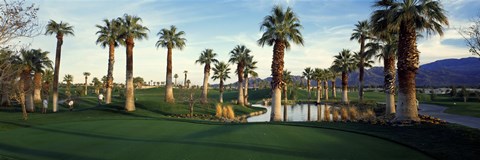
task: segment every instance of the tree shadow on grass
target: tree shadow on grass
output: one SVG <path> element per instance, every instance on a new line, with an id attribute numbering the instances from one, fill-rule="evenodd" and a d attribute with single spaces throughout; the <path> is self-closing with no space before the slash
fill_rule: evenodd
<path id="1" fill-rule="evenodd" d="M 18 154 L 19 155 L 28 155 L 36 157 L 40 157 L 50 159 L 82 159 L 99 160 L 99 158 L 90 157 L 64 153 L 50 151 L 20 147 L 16 146 L 7 144 L 0 143 L 0 150 L 3 151 L 16 154 L 13 158 L 16 158 Z"/>

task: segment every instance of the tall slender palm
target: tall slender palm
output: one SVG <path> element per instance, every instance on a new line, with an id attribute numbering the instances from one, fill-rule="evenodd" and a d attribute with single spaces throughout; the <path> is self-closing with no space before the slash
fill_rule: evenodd
<path id="1" fill-rule="evenodd" d="M 47 99 L 48 100 L 49 100 L 50 90 L 50 86 L 53 80 L 53 71 L 50 69 L 45 69 L 42 75 L 43 84 L 42 85 L 42 93 Z"/>
<path id="2" fill-rule="evenodd" d="M 126 46 L 126 89 L 125 96 L 126 94 L 125 106 L 126 111 L 135 111 L 134 96 L 133 71 L 133 53 L 134 41 L 135 39 L 140 40 L 148 38 L 147 31 L 148 33 L 149 29 L 141 24 L 142 19 L 139 17 L 126 14 L 122 17 L 120 17 L 116 20 L 120 22 L 120 28 L 119 37 L 121 37 L 124 42 L 122 45 Z"/>
<path id="3" fill-rule="evenodd" d="M 314 69 L 310 68 L 312 67 L 307 67 L 307 69 L 306 67 L 302 73 L 302 77 L 306 79 L 307 86 L 308 98 L 310 101 L 311 97 L 311 90 L 310 85 L 311 85 L 310 83 L 313 78 L 314 73 Z"/>
<path id="4" fill-rule="evenodd" d="M 70 92 L 72 81 L 73 83 L 73 76 L 69 74 L 66 74 L 63 79 L 64 82 L 66 82 L 66 94 L 69 99 L 71 96 L 71 92 Z"/>
<path id="5" fill-rule="evenodd" d="M 167 48 L 167 63 L 166 80 L 165 101 L 169 103 L 174 103 L 173 87 L 172 80 L 172 50 L 176 48 L 180 50 L 184 50 L 183 49 L 186 45 L 186 40 L 184 37 L 186 32 L 182 31 L 178 31 L 177 33 L 177 29 L 173 24 L 169 29 L 165 28 L 161 30 L 157 33 L 157 36 L 160 36 L 158 41 L 156 43 L 156 47 L 162 47 Z"/>
<path id="6" fill-rule="evenodd" d="M 177 85 L 177 78 L 179 78 L 178 74 L 174 74 L 175 81 L 174 85 Z"/>
<path id="7" fill-rule="evenodd" d="M 329 69 L 323 69 L 323 75 L 325 75 L 321 78 L 323 78 L 323 90 L 322 92 L 325 98 L 325 100 L 329 100 L 328 92 L 329 92 L 328 80 L 330 80 L 332 75 L 330 74 L 332 74 Z"/>
<path id="8" fill-rule="evenodd" d="M 282 81 L 283 85 L 282 86 L 282 90 L 284 98 L 283 119 L 285 121 L 287 121 L 287 106 L 288 102 L 287 89 L 288 89 L 287 87 L 293 83 L 292 76 L 291 77 L 291 72 L 287 70 L 284 70 L 283 73 Z"/>
<path id="9" fill-rule="evenodd" d="M 377 10 L 374 11 L 371 18 L 373 23 L 383 24 L 379 29 L 386 29 L 392 31 L 398 31 L 399 40 L 398 47 L 398 60 L 397 64 L 398 68 L 399 90 L 398 95 L 398 104 L 396 110 L 396 121 L 419 121 L 417 105 L 416 104 L 416 86 L 415 79 L 419 66 L 419 52 L 416 45 L 417 31 L 421 32 L 425 31 L 428 35 L 436 33 L 442 36 L 443 34 L 443 26 L 450 24 L 445 14 L 446 13 L 439 1 L 429 0 L 405 0 L 401 1 L 389 0 L 379 0 L 373 5 Z"/>
<path id="10" fill-rule="evenodd" d="M 90 72 L 84 72 L 83 74 L 85 78 L 84 89 L 84 95 L 87 95 L 88 94 L 87 90 L 88 92 L 88 87 L 87 89 L 88 85 L 88 76 L 92 75 L 91 74 Z"/>
<path id="11" fill-rule="evenodd" d="M 348 49 L 343 49 L 338 55 L 334 56 L 335 59 L 332 66 L 335 70 L 342 73 L 342 102 L 345 103 L 349 103 L 348 98 L 348 73 L 351 72 L 356 69 L 356 65 L 355 60 L 353 56 Z"/>
<path id="12" fill-rule="evenodd" d="M 105 103 L 107 104 L 111 103 L 112 92 L 113 84 L 113 74 L 115 59 L 115 48 L 119 46 L 120 43 L 124 43 L 124 42 L 120 36 L 120 21 L 113 19 L 111 20 L 105 19 L 103 20 L 104 24 L 103 26 L 99 25 L 95 25 L 98 29 L 99 30 L 95 33 L 99 36 L 98 37 L 96 41 L 96 44 L 100 44 L 101 48 L 106 48 L 108 45 L 109 51 L 108 50 L 109 55 L 108 60 L 107 79 L 107 82 L 105 86 L 106 90 Z"/>
<path id="13" fill-rule="evenodd" d="M 370 27 L 367 20 L 363 20 L 365 21 L 360 21 L 354 26 L 356 27 L 353 31 L 352 36 L 351 34 L 350 40 L 358 40 L 358 43 L 360 43 L 360 51 L 358 52 L 359 58 L 358 56 L 359 64 L 358 62 L 359 74 L 359 79 L 360 83 L 359 88 L 359 101 L 363 101 L 363 97 L 364 77 L 364 71 L 365 69 L 363 65 L 365 63 L 362 63 L 370 58 L 365 54 L 365 45 L 367 40 L 370 39 Z"/>
<path id="14" fill-rule="evenodd" d="M 236 72 L 238 76 L 238 89 L 239 93 L 238 95 L 237 104 L 244 106 L 244 96 L 243 89 L 244 71 L 247 62 L 250 56 L 249 54 L 251 51 L 246 46 L 242 45 L 238 45 L 231 51 L 230 52 L 230 56 L 229 63 L 236 64 L 237 64 L 237 67 Z"/>
<path id="15" fill-rule="evenodd" d="M 186 70 L 182 73 L 184 73 L 184 85 L 182 86 L 186 87 L 187 77 L 188 71 Z"/>
<path id="16" fill-rule="evenodd" d="M 335 98 L 336 98 L 336 80 L 338 76 L 339 72 L 338 74 L 338 70 L 337 72 L 334 67 L 332 67 L 328 68 L 329 71 L 331 76 L 330 76 L 329 80 L 331 80 L 332 89 L 331 93 L 332 91 L 332 97 Z"/>
<path id="17" fill-rule="evenodd" d="M 248 100 L 249 94 L 248 96 L 249 80 L 250 82 L 249 77 L 250 75 L 257 76 L 258 76 L 258 73 L 254 71 L 257 67 L 256 65 L 257 63 L 258 62 L 253 60 L 253 56 L 249 56 L 245 64 L 244 77 L 245 82 L 244 83 L 244 102 L 245 104 L 249 104 Z"/>
<path id="18" fill-rule="evenodd" d="M 216 63 L 214 68 L 212 69 L 214 72 L 212 79 L 215 80 L 219 79 L 220 80 L 219 87 L 220 96 L 219 99 L 220 103 L 223 103 L 224 82 L 224 81 L 229 78 L 230 78 L 228 74 L 230 74 L 230 69 L 228 63 L 222 62 L 218 62 L 220 63 Z"/>
<path id="19" fill-rule="evenodd" d="M 273 46 L 273 57 L 271 71 L 272 69 L 272 106 L 271 121 L 282 121 L 281 112 L 281 94 L 280 90 L 282 87 L 283 72 L 284 62 L 284 55 L 285 49 L 290 49 L 290 41 L 295 44 L 299 44 L 303 45 L 303 38 L 300 30 L 302 26 L 298 17 L 292 10 L 290 7 L 287 7 L 285 11 L 281 6 L 278 5 L 273 7 L 271 11 L 271 15 L 266 16 L 261 23 L 260 30 L 264 31 L 260 39 L 257 41 L 259 45 L 263 47 L 266 43 L 269 46 Z"/>
<path id="20" fill-rule="evenodd" d="M 93 85 L 95 89 L 95 93 L 98 95 L 100 90 L 102 87 L 103 86 L 101 81 L 96 77 L 95 76 L 92 80 Z"/>
<path id="21" fill-rule="evenodd" d="M 32 49 L 31 51 L 34 57 L 35 61 L 35 65 L 32 69 L 34 72 L 34 98 L 33 96 L 34 103 L 41 103 L 42 78 L 42 74 L 44 74 L 46 69 L 53 69 L 52 65 L 53 63 L 48 57 L 49 52 L 47 51 L 43 51 L 40 49 Z"/>
<path id="22" fill-rule="evenodd" d="M 47 25 L 45 35 L 51 35 L 55 34 L 57 39 L 56 50 L 55 64 L 54 69 L 53 90 L 53 112 L 57 112 L 58 108 L 57 106 L 58 96 L 58 89 L 59 73 L 60 67 L 61 51 L 61 47 L 63 44 L 63 37 L 66 36 L 70 35 L 74 36 L 73 26 L 72 26 L 67 23 L 62 22 L 58 23 L 54 20 L 50 20 Z"/>
<path id="23" fill-rule="evenodd" d="M 319 68 L 315 68 L 313 71 L 311 78 L 315 80 L 316 80 L 317 84 L 317 101 L 316 101 L 318 105 L 321 101 L 321 88 L 323 80 L 325 75 L 324 70 Z"/>
<path id="24" fill-rule="evenodd" d="M 212 49 L 204 49 L 206 50 L 202 51 L 200 56 L 199 57 L 195 62 L 196 63 L 203 64 L 205 65 L 204 70 L 204 75 L 203 86 L 202 95 L 201 93 L 202 98 L 201 102 L 205 104 L 206 102 L 207 104 L 208 85 L 208 81 L 210 74 L 211 64 L 214 63 L 218 63 L 218 60 L 214 58 L 218 55 L 215 53 L 214 53 Z"/>
<path id="25" fill-rule="evenodd" d="M 32 80 L 31 73 L 36 66 L 37 60 L 39 59 L 36 59 L 33 51 L 31 50 L 24 50 L 22 49 L 19 56 L 12 57 L 13 63 L 18 64 L 21 69 L 20 72 L 20 81 L 19 85 L 20 95 L 20 99 L 22 106 L 22 111 L 24 116 L 24 120 L 28 118 L 27 111 L 32 112 L 34 111 L 34 106 L 32 90 Z"/>

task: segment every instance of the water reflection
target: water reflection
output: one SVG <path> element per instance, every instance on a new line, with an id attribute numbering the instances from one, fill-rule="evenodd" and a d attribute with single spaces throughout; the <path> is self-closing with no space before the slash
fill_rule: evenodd
<path id="1" fill-rule="evenodd" d="M 286 114 L 287 121 L 294 122 L 315 121 L 319 120 L 317 119 L 324 120 L 325 118 L 325 107 L 330 107 L 330 105 L 320 104 L 322 105 L 306 104 L 298 104 L 291 106 L 292 105 L 288 105 L 286 106 L 287 116 Z M 271 110 L 271 106 L 254 105 L 255 107 L 259 107 L 266 108 L 267 112 L 264 114 L 257 116 L 247 118 L 248 123 L 249 122 L 267 122 L 270 120 Z M 284 117 L 283 113 L 285 109 L 285 108 L 281 110 L 281 117 Z"/>

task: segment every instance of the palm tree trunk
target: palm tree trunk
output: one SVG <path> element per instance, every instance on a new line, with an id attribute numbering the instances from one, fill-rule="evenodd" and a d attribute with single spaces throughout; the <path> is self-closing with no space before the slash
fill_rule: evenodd
<path id="1" fill-rule="evenodd" d="M 134 42 L 133 37 L 128 37 L 126 41 L 127 45 L 126 50 L 126 63 L 127 61 L 126 68 L 126 89 L 125 96 L 126 94 L 125 107 L 126 111 L 135 111 L 135 101 L 134 94 L 133 75 L 133 52 Z"/>
<path id="2" fill-rule="evenodd" d="M 202 103 L 205 104 L 207 103 L 208 99 L 207 100 L 208 88 L 208 82 L 209 74 L 210 66 L 206 64 L 204 70 L 203 88 L 202 93 Z"/>
<path id="3" fill-rule="evenodd" d="M 321 81 L 317 80 L 317 101 L 316 101 L 318 105 L 321 101 L 321 93 L 320 95 L 321 90 L 320 87 Z"/>
<path id="4" fill-rule="evenodd" d="M 52 101 L 53 107 L 53 112 L 57 112 L 58 108 L 57 106 L 58 100 L 58 92 L 59 74 L 60 67 L 61 51 L 61 47 L 63 43 L 63 35 L 61 35 L 57 34 L 56 38 L 57 38 L 56 52 L 55 65 L 54 69 L 53 86 L 52 88 L 53 92 L 53 103 Z"/>
<path id="5" fill-rule="evenodd" d="M 332 87 L 332 95 L 335 100 L 336 98 L 336 91 L 335 80 L 333 80 L 331 81 Z"/>
<path id="6" fill-rule="evenodd" d="M 109 50 L 108 67 L 107 76 L 106 93 L 105 102 L 106 104 L 110 104 L 111 102 L 112 93 L 113 83 L 113 79 L 114 61 L 115 63 L 114 56 L 115 47 L 114 43 L 110 43 L 109 46 Z M 97 94 L 100 94 L 97 92 L 96 90 Z"/>
<path id="7" fill-rule="evenodd" d="M 244 70 L 243 65 L 244 64 L 240 63 L 237 65 L 238 81 L 238 90 L 239 92 L 237 102 L 238 100 L 237 104 L 244 106 L 244 101 L 243 84 L 243 73 L 244 75 L 243 70 Z"/>
<path id="8" fill-rule="evenodd" d="M 283 117 L 283 121 L 285 121 L 286 123 L 287 119 L 287 104 L 288 100 L 287 95 L 287 87 L 286 83 L 283 87 L 284 103 Z"/>
<path id="9" fill-rule="evenodd" d="M 21 77 L 23 84 L 21 87 L 24 89 L 20 91 L 23 93 L 24 103 L 28 112 L 34 112 L 34 108 L 32 88 L 32 83 L 31 76 L 30 74 L 31 70 L 23 70 L 22 74 L 21 72 Z"/>
<path id="10" fill-rule="evenodd" d="M 364 36 L 361 36 L 360 41 L 361 42 L 360 47 L 360 56 L 359 73 L 359 80 L 360 84 L 359 85 L 359 101 L 362 102 L 363 102 L 364 94 L 363 96 L 364 82 L 364 73 L 365 69 L 364 65 L 365 61 L 365 40 Z"/>
<path id="11" fill-rule="evenodd" d="M 219 87 L 220 93 L 220 103 L 223 103 L 223 94 L 224 88 L 223 90 L 224 86 L 223 81 L 220 77 L 220 82 L 219 86 L 220 88 Z"/>
<path id="12" fill-rule="evenodd" d="M 312 99 L 311 98 L 311 94 L 310 85 L 310 79 L 307 79 L 307 88 L 308 96 L 308 100 Z"/>
<path id="13" fill-rule="evenodd" d="M 315 105 L 317 106 L 317 122 L 321 122 L 322 119 L 321 114 L 322 113 L 321 110 L 321 105 L 319 104 Z"/>
<path id="14" fill-rule="evenodd" d="M 329 98 L 328 93 L 328 80 L 325 80 L 324 83 L 324 87 L 325 93 L 324 91 L 325 99 L 326 100 L 330 99 Z"/>
<path id="15" fill-rule="evenodd" d="M 416 45 L 416 31 L 411 22 L 402 22 L 400 28 L 399 40 L 398 47 L 398 72 L 399 84 L 398 101 L 397 110 L 395 120 L 398 121 L 420 121 L 418 115 L 418 111 L 416 103 L 416 85 L 415 81 L 416 73 L 419 67 L 419 54 Z"/>
<path id="16" fill-rule="evenodd" d="M 35 72 L 34 77 L 34 96 L 33 100 L 34 98 L 34 103 L 38 104 L 41 103 L 41 99 L 42 99 L 41 95 L 42 83 L 42 74 L 39 72 Z"/>
<path id="17" fill-rule="evenodd" d="M 22 112 L 22 116 L 24 120 L 27 120 L 28 118 L 28 114 L 26 109 L 25 100 L 25 78 L 24 80 L 23 75 L 22 73 L 22 78 L 20 78 L 19 87 L 19 98 L 21 106 Z"/>
<path id="18" fill-rule="evenodd" d="M 167 63 L 166 80 L 166 86 L 165 101 L 169 103 L 174 103 L 173 87 L 172 82 L 172 48 L 167 48 Z M 186 83 L 186 73 L 185 75 L 185 85 Z"/>
<path id="19" fill-rule="evenodd" d="M 308 108 L 307 109 L 307 121 L 311 121 L 311 108 L 310 103 L 307 103 Z"/>
<path id="20" fill-rule="evenodd" d="M 396 112 L 395 109 L 395 75 L 396 77 L 395 68 L 395 55 L 391 54 L 389 56 L 385 57 L 384 62 L 384 76 L 385 74 L 384 81 L 384 85 L 386 96 L 386 114 L 391 114 Z"/>
<path id="21" fill-rule="evenodd" d="M 85 97 L 88 93 L 88 87 L 87 89 L 88 83 L 88 78 L 89 77 L 85 76 L 84 90 L 84 92 Z"/>
<path id="22" fill-rule="evenodd" d="M 342 72 L 342 102 L 344 103 L 348 103 L 348 73 L 344 72 Z"/>
<path id="23" fill-rule="evenodd" d="M 184 83 L 183 87 L 185 88 L 187 85 L 187 73 L 185 73 L 184 76 Z M 168 65 L 168 60 L 167 63 Z M 168 70 L 168 67 L 167 68 Z"/>
<path id="24" fill-rule="evenodd" d="M 247 77 L 249 76 L 245 77 L 245 81 L 244 82 L 245 86 L 244 91 L 244 104 L 248 105 L 249 104 L 248 99 L 248 95 L 249 97 L 248 93 L 249 81 L 249 77 Z"/>
<path id="25" fill-rule="evenodd" d="M 270 121 L 282 121 L 281 110 L 281 91 L 283 75 L 284 63 L 284 54 L 285 44 L 284 42 L 280 40 L 276 40 L 274 46 L 273 54 L 272 67 L 271 65 L 272 73 L 272 80 L 271 84 L 272 88 L 272 108 L 271 117 Z"/>

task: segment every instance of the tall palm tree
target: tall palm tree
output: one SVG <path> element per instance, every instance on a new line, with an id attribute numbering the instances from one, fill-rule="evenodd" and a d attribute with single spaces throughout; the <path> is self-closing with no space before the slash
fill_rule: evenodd
<path id="1" fill-rule="evenodd" d="M 208 78 L 209 80 L 211 66 L 209 66 L 213 63 L 218 63 L 218 60 L 214 58 L 218 55 L 215 53 L 214 53 L 212 49 L 205 49 L 205 50 L 201 52 L 201 54 L 197 60 L 196 59 L 195 63 L 203 64 L 205 65 L 204 70 L 204 75 L 203 86 L 202 95 L 201 93 L 202 98 L 201 102 L 205 104 L 206 102 L 207 104 L 208 84 Z"/>
<path id="2" fill-rule="evenodd" d="M 54 75 L 53 77 L 53 71 L 50 69 L 45 69 L 42 75 L 43 84 L 42 85 L 42 93 L 47 99 L 48 100 L 50 99 L 48 98 L 50 94 L 50 84 L 52 83 Z"/>
<path id="3" fill-rule="evenodd" d="M 292 10 L 290 7 L 287 7 L 285 11 L 281 6 L 278 5 L 273 7 L 271 14 L 266 16 L 261 23 L 260 30 L 264 31 L 260 39 L 257 41 L 259 45 L 263 47 L 266 44 L 273 47 L 272 73 L 272 106 L 271 121 L 282 121 L 281 112 L 281 94 L 280 90 L 282 87 L 283 72 L 284 62 L 284 55 L 285 49 L 290 49 L 290 41 L 295 44 L 299 44 L 303 45 L 303 38 L 300 30 L 302 26 L 298 17 Z"/>
<path id="4" fill-rule="evenodd" d="M 54 20 L 50 20 L 47 25 L 45 35 L 51 35 L 55 34 L 57 39 L 56 50 L 55 64 L 54 69 L 53 90 L 53 112 L 57 112 L 58 108 L 57 106 L 58 96 L 58 89 L 59 73 L 60 67 L 61 51 L 61 47 L 63 44 L 63 37 L 66 36 L 70 35 L 74 36 L 73 26 L 72 26 L 67 23 L 62 22 L 58 23 Z"/>
<path id="5" fill-rule="evenodd" d="M 283 85 L 282 86 L 282 90 L 284 98 L 284 103 L 283 120 L 286 121 L 287 121 L 287 105 L 288 101 L 287 90 L 288 89 L 287 87 L 293 83 L 292 79 L 291 72 L 287 70 L 284 70 L 283 73 L 282 81 Z"/>
<path id="6" fill-rule="evenodd" d="M 323 89 L 324 91 L 322 92 L 325 98 L 325 100 L 329 100 L 328 92 L 329 88 L 328 90 L 329 87 L 328 84 L 328 80 L 330 80 L 332 75 L 330 74 L 332 74 L 329 69 L 323 69 L 323 75 L 324 73 L 323 80 Z"/>
<path id="7" fill-rule="evenodd" d="M 247 62 L 250 56 L 249 54 L 251 51 L 246 46 L 242 45 L 238 45 L 231 51 L 230 52 L 230 56 L 229 63 L 235 64 L 236 62 L 237 66 L 236 72 L 238 76 L 238 89 L 239 93 L 238 95 L 237 104 L 244 106 L 244 101 L 243 84 L 242 86 L 244 79 L 244 70 Z"/>
<path id="8" fill-rule="evenodd" d="M 321 101 L 321 88 L 323 80 L 325 75 L 324 70 L 319 68 L 315 68 L 313 71 L 311 78 L 315 80 L 316 80 L 317 84 L 317 99 L 316 103 L 319 104 Z M 305 71 L 304 72 L 305 74 Z"/>
<path id="9" fill-rule="evenodd" d="M 83 72 L 84 78 L 85 76 L 84 90 L 84 95 L 87 95 L 88 94 L 87 89 L 88 91 L 87 85 L 88 87 L 88 76 L 92 75 L 91 74 L 90 72 Z"/>
<path id="10" fill-rule="evenodd" d="M 224 82 L 224 81 L 229 78 L 230 78 L 228 74 L 230 73 L 230 69 L 228 64 L 224 62 L 218 62 L 220 63 L 216 63 L 214 68 L 212 69 L 214 72 L 212 79 L 215 80 L 219 79 L 220 80 L 219 87 L 220 97 L 219 99 L 220 103 L 223 103 Z"/>
<path id="11" fill-rule="evenodd" d="M 148 38 L 147 31 L 148 33 L 149 29 L 141 24 L 142 20 L 140 17 L 128 15 L 129 14 L 124 14 L 124 16 L 117 19 L 120 24 L 120 30 L 119 37 L 121 37 L 124 42 L 122 45 L 126 46 L 126 89 L 125 93 L 126 97 L 125 104 L 125 109 L 128 111 L 135 111 L 134 96 L 133 73 L 133 53 L 134 41 L 135 39 L 140 40 Z"/>
<path id="12" fill-rule="evenodd" d="M 28 118 L 27 111 L 29 112 L 33 112 L 34 110 L 34 106 L 32 90 L 32 80 L 31 73 L 36 66 L 37 60 L 32 50 L 26 50 L 22 49 L 19 56 L 16 56 L 12 57 L 13 63 L 18 64 L 18 65 L 21 69 L 20 70 L 20 81 L 19 85 L 20 97 L 20 102 L 22 106 L 22 111 L 24 116 L 24 120 Z"/>
<path id="13" fill-rule="evenodd" d="M 348 98 L 348 73 L 351 72 L 356 69 L 356 66 L 355 59 L 348 49 L 343 49 L 338 55 L 334 56 L 335 59 L 332 66 L 335 70 L 342 73 L 342 102 L 345 103 L 349 103 Z"/>
<path id="14" fill-rule="evenodd" d="M 188 71 L 186 70 L 184 70 L 183 74 L 184 72 L 184 85 L 182 86 L 186 87 L 187 77 Z"/>
<path id="15" fill-rule="evenodd" d="M 93 85 L 95 89 L 95 93 L 98 95 L 100 90 L 102 87 L 103 86 L 101 81 L 96 77 L 95 76 L 92 80 Z"/>
<path id="16" fill-rule="evenodd" d="M 392 31 L 398 31 L 398 60 L 397 64 L 398 68 L 399 90 L 398 95 L 398 104 L 396 110 L 396 121 L 419 121 L 417 105 L 416 104 L 416 86 L 415 79 L 417 71 L 419 67 L 419 52 L 416 45 L 417 31 L 421 32 L 425 31 L 428 35 L 436 33 L 442 36 L 443 34 L 443 26 L 450 24 L 445 14 L 446 13 L 439 1 L 429 0 L 405 0 L 401 1 L 389 0 L 379 0 L 373 5 L 377 10 L 374 11 L 371 18 L 373 23 L 377 23 L 382 25 L 378 30 L 382 29 Z"/>
<path id="17" fill-rule="evenodd" d="M 69 74 L 66 74 L 63 79 L 64 82 L 66 82 L 66 94 L 69 99 L 71 97 L 70 88 L 71 90 L 71 85 L 73 81 L 73 76 Z"/>
<path id="18" fill-rule="evenodd" d="M 313 78 L 314 73 L 314 69 L 310 68 L 312 67 L 307 67 L 307 69 L 306 67 L 302 73 L 302 77 L 306 79 L 307 87 L 308 94 L 308 98 L 309 100 L 311 99 L 311 95 L 310 82 Z"/>
<path id="19" fill-rule="evenodd" d="M 350 40 L 357 40 L 360 45 L 360 50 L 358 53 L 358 58 L 359 64 L 358 62 L 359 74 L 359 79 L 360 83 L 359 88 L 359 101 L 363 101 L 363 97 L 364 75 L 364 71 L 365 69 L 363 65 L 365 61 L 371 58 L 367 56 L 365 50 L 365 45 L 367 40 L 370 39 L 370 35 L 371 35 L 370 31 L 370 27 L 367 20 L 363 20 L 365 21 L 360 21 L 356 24 L 352 34 L 351 35 Z"/>
<path id="20" fill-rule="evenodd" d="M 329 70 L 331 77 L 329 79 L 331 80 L 332 90 L 332 97 L 335 98 L 336 98 L 336 80 L 338 76 L 338 71 L 336 71 L 334 67 L 331 67 L 327 70 Z"/>
<path id="21" fill-rule="evenodd" d="M 245 64 L 244 73 L 244 81 L 245 79 L 244 86 L 244 102 L 245 104 L 249 104 L 248 99 L 249 94 L 248 96 L 249 80 L 249 75 L 256 76 L 258 76 L 258 73 L 254 71 L 257 67 L 256 65 L 257 63 L 258 62 L 253 60 L 253 56 L 249 56 Z"/>
<path id="22" fill-rule="evenodd" d="M 174 74 L 175 81 L 174 85 L 177 85 L 177 78 L 179 78 L 178 74 Z"/>
<path id="23" fill-rule="evenodd" d="M 119 20 L 113 19 L 111 20 L 105 19 L 103 20 L 104 24 L 103 26 L 99 25 L 95 25 L 98 29 L 99 30 L 95 33 L 99 36 L 98 37 L 96 41 L 96 44 L 100 44 L 101 48 L 105 48 L 108 46 L 109 50 L 107 77 L 107 82 L 105 86 L 106 90 L 105 103 L 107 104 L 111 103 L 112 92 L 113 84 L 113 74 L 115 58 L 115 48 L 119 46 L 120 43 L 124 43 L 124 42 L 120 36 L 120 29 L 121 29 L 120 25 L 121 25 Z"/>
<path id="24" fill-rule="evenodd" d="M 178 31 L 177 33 L 177 29 L 173 24 L 169 29 L 165 28 L 161 30 L 157 33 L 157 36 L 160 36 L 159 39 L 156 43 L 156 47 L 162 47 L 167 48 L 167 63 L 166 80 L 165 101 L 169 103 L 174 103 L 173 89 L 172 78 L 172 50 L 176 48 L 180 50 L 184 50 L 183 49 L 186 45 L 186 40 L 184 37 L 186 32 L 182 31 Z"/>
<path id="25" fill-rule="evenodd" d="M 42 78 L 42 74 L 46 73 L 44 71 L 48 69 L 53 69 L 52 65 L 53 63 L 48 57 L 49 52 L 47 51 L 43 51 L 40 49 L 33 49 L 29 51 L 33 54 L 35 61 L 34 67 L 32 69 L 34 72 L 34 98 L 33 96 L 34 103 L 41 103 Z"/>

